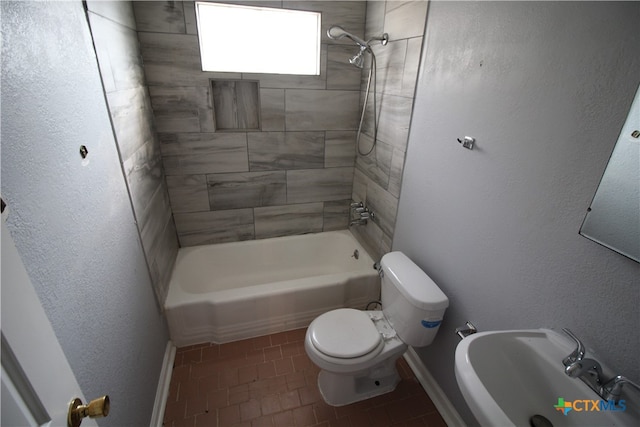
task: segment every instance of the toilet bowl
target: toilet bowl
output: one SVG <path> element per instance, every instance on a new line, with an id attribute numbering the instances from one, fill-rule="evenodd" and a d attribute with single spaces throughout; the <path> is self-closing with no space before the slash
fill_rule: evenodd
<path id="1" fill-rule="evenodd" d="M 380 264 L 382 283 L 382 311 L 364 311 L 348 308 L 336 309 L 323 314 L 314 319 L 308 328 L 305 339 L 305 351 L 314 364 L 319 367 L 318 384 L 320 392 L 326 403 L 333 406 L 342 406 L 393 391 L 400 380 L 396 367 L 396 361 L 406 350 L 409 345 L 420 347 L 430 344 L 436 334 L 449 300 L 429 277 L 401 252 L 390 252 L 383 257 Z"/>

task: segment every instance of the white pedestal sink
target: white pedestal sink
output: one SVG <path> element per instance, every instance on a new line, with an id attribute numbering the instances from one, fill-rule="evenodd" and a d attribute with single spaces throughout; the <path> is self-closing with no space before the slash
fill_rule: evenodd
<path id="1" fill-rule="evenodd" d="M 476 333 L 465 338 L 457 345 L 455 356 L 455 374 L 460 389 L 469 407 L 481 425 L 486 427 L 529 426 L 531 417 L 539 414 L 556 426 L 639 426 L 638 402 L 621 401 L 616 406 L 611 402 L 603 402 L 601 397 L 579 379 L 571 378 L 564 373 L 563 358 L 570 354 L 576 346 L 568 338 L 553 331 L 544 329 L 496 331 Z M 610 371 L 603 367 L 605 374 Z"/>

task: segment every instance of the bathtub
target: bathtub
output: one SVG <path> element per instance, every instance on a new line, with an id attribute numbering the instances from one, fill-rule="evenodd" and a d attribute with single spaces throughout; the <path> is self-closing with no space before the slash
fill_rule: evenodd
<path id="1" fill-rule="evenodd" d="M 326 311 L 341 307 L 364 308 L 371 301 L 379 300 L 380 280 L 371 258 L 348 230 L 182 248 L 180 248 L 171 278 L 165 308 L 171 339 L 177 347 L 207 342 L 224 343 L 308 326 L 313 319 Z"/>

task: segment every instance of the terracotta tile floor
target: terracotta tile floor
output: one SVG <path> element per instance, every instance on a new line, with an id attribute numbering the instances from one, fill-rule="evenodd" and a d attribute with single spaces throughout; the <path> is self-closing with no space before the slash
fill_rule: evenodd
<path id="1" fill-rule="evenodd" d="M 351 427 L 362 426 L 447 426 L 404 360 L 400 358 L 398 365 L 402 380 L 394 392 L 342 407 L 330 407 L 321 398 L 316 383 L 319 370 L 308 358 L 304 349 L 305 328 L 291 331 L 224 344 L 204 344 L 177 349 L 163 426 L 170 427 L 187 426 L 191 427 L 266 426 L 282 427 L 293 426 Z"/>

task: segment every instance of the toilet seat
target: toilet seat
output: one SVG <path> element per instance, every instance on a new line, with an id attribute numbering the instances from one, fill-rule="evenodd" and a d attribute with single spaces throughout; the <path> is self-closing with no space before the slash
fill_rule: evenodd
<path id="1" fill-rule="evenodd" d="M 382 350 L 382 337 L 371 319 L 364 311 L 348 308 L 343 308 L 330 311 L 323 314 L 314 320 L 310 336 L 313 346 L 322 354 L 331 358 L 344 359 L 353 359 L 365 356 L 374 357 Z"/>

